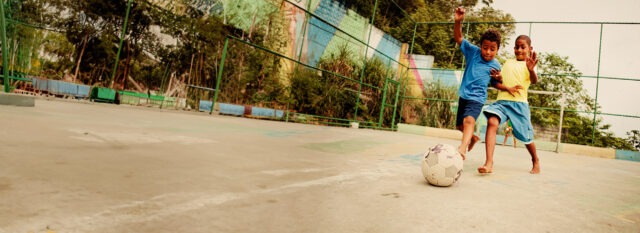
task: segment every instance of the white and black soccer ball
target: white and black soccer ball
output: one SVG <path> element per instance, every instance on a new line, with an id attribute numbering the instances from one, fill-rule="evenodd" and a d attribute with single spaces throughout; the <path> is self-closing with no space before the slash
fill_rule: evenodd
<path id="1" fill-rule="evenodd" d="M 463 168 L 463 161 L 460 154 L 454 146 L 446 144 L 438 144 L 431 148 L 424 154 L 422 164 L 422 173 L 428 183 L 438 186 L 449 186 L 455 183 L 461 176 Z"/>

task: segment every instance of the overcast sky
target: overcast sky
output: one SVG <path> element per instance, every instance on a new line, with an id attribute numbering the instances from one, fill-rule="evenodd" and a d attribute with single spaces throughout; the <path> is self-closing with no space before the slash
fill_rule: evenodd
<path id="1" fill-rule="evenodd" d="M 629 22 L 640 23 L 640 0 L 585 0 L 537 0 L 533 1 L 511 0 L 494 0 L 493 7 L 510 14 L 519 22 L 537 21 L 556 22 Z M 546 53 L 557 53 L 562 56 L 568 56 L 570 62 L 586 76 L 596 76 L 598 72 L 598 52 L 600 37 L 600 24 L 534 24 L 531 28 L 532 45 L 536 51 Z M 600 76 L 636 79 L 640 80 L 640 25 L 605 25 L 603 29 L 601 61 L 600 62 Z M 598 91 L 598 101 L 602 107 L 601 111 L 607 113 L 640 116 L 640 81 L 628 81 L 606 80 L 601 79 Z M 640 130 L 640 119 L 608 116 L 604 116 L 605 123 L 612 124 L 612 130 L 617 136 L 626 137 L 625 133 L 634 129 Z M 583 78 L 584 87 L 592 97 L 596 98 L 596 79 Z M 529 24 L 516 24 L 516 34 L 529 34 Z M 500 48 L 512 52 L 511 46 Z"/>

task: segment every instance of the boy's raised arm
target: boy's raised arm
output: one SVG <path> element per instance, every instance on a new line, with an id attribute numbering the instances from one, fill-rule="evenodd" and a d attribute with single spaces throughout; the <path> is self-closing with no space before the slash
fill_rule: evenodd
<path id="1" fill-rule="evenodd" d="M 465 11 L 464 8 L 460 7 L 456 8 L 454 16 L 455 23 L 454 24 L 454 39 L 459 46 L 461 44 L 463 39 L 461 26 L 461 22 L 464 18 Z"/>
<path id="2" fill-rule="evenodd" d="M 536 52 L 532 51 L 531 56 L 526 58 L 526 61 L 527 67 L 529 71 L 531 84 L 533 84 L 537 83 L 538 79 L 537 75 L 535 71 L 535 67 L 538 61 L 537 54 Z"/>

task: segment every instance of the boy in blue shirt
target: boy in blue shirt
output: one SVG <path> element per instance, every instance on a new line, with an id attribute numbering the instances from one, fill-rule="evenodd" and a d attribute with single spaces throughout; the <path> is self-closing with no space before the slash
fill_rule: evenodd
<path id="1" fill-rule="evenodd" d="M 482 35 L 479 47 L 468 42 L 462 35 L 461 22 L 464 18 L 465 11 L 462 7 L 458 7 L 455 11 L 454 20 L 454 38 L 466 59 L 466 65 L 461 84 L 458 92 L 459 98 L 457 115 L 456 120 L 456 128 L 464 133 L 458 151 L 464 160 L 467 152 L 471 150 L 480 137 L 473 134 L 476 120 L 480 113 L 487 97 L 487 90 L 490 79 L 501 69 L 499 63 L 495 58 L 500 46 L 501 38 L 500 34 L 497 30 L 490 29 Z"/>

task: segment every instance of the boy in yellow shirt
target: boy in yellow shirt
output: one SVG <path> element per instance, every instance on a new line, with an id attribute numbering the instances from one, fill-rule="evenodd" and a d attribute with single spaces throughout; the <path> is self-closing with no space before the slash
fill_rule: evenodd
<path id="1" fill-rule="evenodd" d="M 525 35 L 521 35 L 516 38 L 514 50 L 516 58 L 507 60 L 503 65 L 501 71 L 492 70 L 492 75 L 502 82 L 492 82 L 493 86 L 500 90 L 496 102 L 486 107 L 483 112 L 488 120 L 486 136 L 485 140 L 486 144 L 486 160 L 483 166 L 478 168 L 478 173 L 491 173 L 493 169 L 493 155 L 496 143 L 496 135 L 498 126 L 508 120 L 511 121 L 513 128 L 513 136 L 524 143 L 531 156 L 532 164 L 531 174 L 536 174 L 540 173 L 540 166 L 533 138 L 534 133 L 530 118 L 530 111 L 527 98 L 527 92 L 530 84 L 535 84 L 538 78 L 534 69 L 537 62 L 537 54 L 532 51 L 531 42 L 530 38 Z"/>

